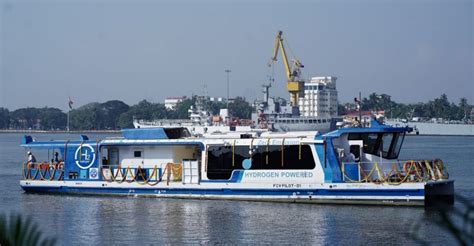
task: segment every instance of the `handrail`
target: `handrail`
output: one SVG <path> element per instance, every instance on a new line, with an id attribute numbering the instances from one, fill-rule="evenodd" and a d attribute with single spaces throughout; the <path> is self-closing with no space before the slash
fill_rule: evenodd
<path id="1" fill-rule="evenodd" d="M 143 168 L 139 166 L 135 168 L 128 167 L 124 168 L 119 165 L 115 167 L 109 165 L 101 167 L 101 171 L 103 180 L 107 182 L 113 182 L 122 183 L 124 182 L 131 183 L 135 182 L 142 185 L 149 184 L 147 185 L 155 186 L 163 180 L 163 177 L 166 173 L 167 177 L 166 180 L 168 186 L 171 179 L 171 174 L 173 174 L 173 181 L 178 181 L 182 180 L 182 163 L 170 163 L 165 164 L 163 171 L 158 178 L 158 171 L 160 168 L 156 165 L 152 168 Z M 151 174 L 146 178 L 146 170 L 152 170 Z M 104 170 L 108 170 L 111 175 L 105 175 Z M 136 169 L 135 174 L 133 173 L 132 169 Z M 154 177 L 154 180 L 151 179 Z M 122 170 L 125 169 L 125 171 Z"/>
<path id="2" fill-rule="evenodd" d="M 385 183 L 393 185 L 397 185 L 410 182 L 424 182 L 440 180 L 444 180 L 449 178 L 449 174 L 444 163 L 439 159 L 433 160 L 416 160 L 380 162 L 341 162 L 341 172 L 346 183 L 362 183 L 366 182 L 373 183 Z M 349 164 L 357 164 L 358 178 L 354 178 L 354 172 L 348 174 L 345 169 L 345 165 Z"/>
<path id="3" fill-rule="evenodd" d="M 22 163 L 22 168 L 23 178 L 26 180 L 41 180 L 52 181 L 56 180 L 58 181 L 63 179 L 64 175 L 64 166 L 63 162 L 52 164 L 45 162 L 39 162 L 33 163 L 27 162 L 29 163 Z M 35 171 L 33 176 L 32 173 L 33 169 Z M 57 176 L 58 169 L 60 173 Z M 52 169 L 52 174 L 51 172 Z"/>

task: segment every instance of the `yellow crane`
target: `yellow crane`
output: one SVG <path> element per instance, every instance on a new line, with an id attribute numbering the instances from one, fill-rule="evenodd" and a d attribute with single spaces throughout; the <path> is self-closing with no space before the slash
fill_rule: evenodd
<path id="1" fill-rule="evenodd" d="M 278 51 L 280 51 L 285 68 L 287 81 L 287 89 L 290 94 L 290 98 L 291 106 L 298 107 L 298 98 L 303 95 L 304 80 L 301 77 L 301 72 L 300 68 L 304 67 L 302 63 L 295 57 L 292 59 L 292 63 L 290 67 L 284 45 L 284 40 L 282 35 L 282 31 L 278 31 L 275 41 L 273 52 L 273 54 L 268 64 L 271 67 L 276 60 L 277 62 Z"/>

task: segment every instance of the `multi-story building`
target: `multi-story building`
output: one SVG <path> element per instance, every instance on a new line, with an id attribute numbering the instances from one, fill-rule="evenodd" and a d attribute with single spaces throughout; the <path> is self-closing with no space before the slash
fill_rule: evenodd
<path id="1" fill-rule="evenodd" d="M 323 77 L 312 77 L 310 81 L 305 83 L 304 88 L 304 97 L 299 98 L 299 105 L 300 115 L 303 117 L 314 117 L 329 118 L 336 117 L 338 112 L 338 103 L 337 96 L 336 83 L 337 77 L 331 76 L 325 76 Z"/>

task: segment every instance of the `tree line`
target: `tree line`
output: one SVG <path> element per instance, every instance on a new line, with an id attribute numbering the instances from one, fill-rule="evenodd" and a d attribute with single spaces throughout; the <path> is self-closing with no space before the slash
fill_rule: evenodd
<path id="1" fill-rule="evenodd" d="M 191 105 L 196 105 L 196 97 L 192 97 L 184 100 L 178 104 L 174 110 L 167 109 L 163 103 L 154 103 L 144 100 L 134 105 L 130 106 L 123 102 L 118 100 L 113 100 L 102 103 L 90 103 L 71 110 L 69 114 L 71 130 L 113 130 L 133 127 L 133 119 L 153 120 L 154 119 L 187 119 L 189 115 L 188 111 Z M 13 111 L 0 107 L 0 129 L 22 129 L 45 130 L 65 130 L 67 127 L 67 113 L 57 108 L 46 107 L 42 108 L 35 108 L 31 107 L 18 109 Z M 252 107 L 243 97 L 238 97 L 229 103 L 229 113 L 234 117 L 242 119 L 247 119 L 251 117 Z M 222 102 L 208 102 L 205 106 L 208 111 L 214 115 L 218 114 L 220 109 L 227 107 L 226 103 Z"/>
<path id="2" fill-rule="evenodd" d="M 131 106 L 119 100 L 113 100 L 102 103 L 90 103 L 70 111 L 70 130 L 113 130 L 133 127 L 133 119 L 151 120 L 156 119 L 187 119 L 189 115 L 188 111 L 191 105 L 196 105 L 197 96 L 179 102 L 174 110 L 167 109 L 163 103 L 154 103 L 143 100 L 136 104 Z M 473 106 L 468 104 L 466 98 L 461 98 L 458 104 L 449 101 L 445 94 L 426 103 L 403 104 L 392 101 L 390 95 L 373 93 L 361 100 L 361 109 L 365 111 L 377 111 L 384 110 L 387 118 L 394 118 L 411 119 L 412 117 L 441 118 L 448 120 L 466 121 L 469 117 Z M 67 113 L 59 109 L 50 107 L 38 108 L 31 107 L 18 109 L 13 111 L 0 107 L 0 129 L 24 129 L 47 130 L 65 130 L 67 126 Z M 229 112 L 232 116 L 242 119 L 249 119 L 253 110 L 251 104 L 242 97 L 238 97 L 229 104 Z M 227 106 L 225 102 L 214 102 L 208 101 L 205 107 L 213 115 L 219 114 L 219 110 Z M 339 114 L 343 115 L 350 111 L 356 110 L 356 103 L 339 104 Z"/>
<path id="3" fill-rule="evenodd" d="M 418 117 L 427 119 L 440 118 L 450 121 L 460 121 L 467 122 L 470 117 L 470 115 L 473 105 L 469 105 L 466 98 L 460 98 L 458 104 L 449 101 L 447 95 L 443 94 L 436 98 L 425 103 L 422 102 L 405 104 L 392 101 L 390 96 L 386 94 L 379 94 L 373 93 L 366 97 L 363 98 L 360 103 L 361 110 L 366 111 L 379 111 L 383 110 L 386 118 L 412 119 L 414 117 Z M 353 103 L 347 103 L 343 105 L 339 105 L 339 113 L 342 114 L 355 110 L 357 104 Z"/>

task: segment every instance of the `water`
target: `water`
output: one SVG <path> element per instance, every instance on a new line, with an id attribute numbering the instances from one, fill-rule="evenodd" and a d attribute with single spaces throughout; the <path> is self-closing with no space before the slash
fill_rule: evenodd
<path id="1" fill-rule="evenodd" d="M 20 213 L 31 217 L 45 234 L 56 237 L 60 244 L 76 245 L 123 244 L 193 243 L 214 244 L 220 243 L 231 244 L 253 243 L 270 244 L 278 243 L 285 244 L 360 244 L 364 243 L 387 244 L 403 244 L 416 242 L 409 234 L 415 225 L 420 226 L 419 236 L 433 244 L 445 245 L 455 243 L 454 239 L 434 221 L 438 216 L 438 212 L 416 207 L 394 207 L 276 203 L 138 198 L 128 198 L 89 196 L 73 196 L 26 194 L 20 189 L 21 167 L 25 152 L 19 145 L 22 134 L 0 134 L 0 183 L 1 191 L 0 210 L 4 213 Z M 415 136 L 406 138 L 400 159 L 424 159 L 441 158 L 448 166 L 451 177 L 456 179 L 455 188 L 456 192 L 474 202 L 474 172 L 472 167 L 474 151 L 474 137 L 440 137 Z M 39 140 L 60 139 L 79 139 L 78 135 L 52 134 L 34 134 Z M 99 134 L 89 135 L 93 140 L 105 137 Z"/>

